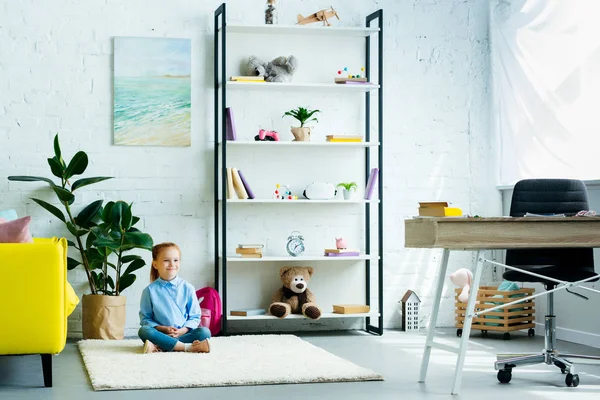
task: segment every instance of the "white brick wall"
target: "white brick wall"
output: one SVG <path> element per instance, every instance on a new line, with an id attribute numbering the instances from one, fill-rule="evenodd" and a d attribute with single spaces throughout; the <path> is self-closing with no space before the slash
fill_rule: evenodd
<path id="1" fill-rule="evenodd" d="M 176 241 L 183 250 L 182 276 L 199 288 L 213 282 L 212 125 L 212 20 L 218 1 L 173 1 L 57 0 L 43 2 L 0 0 L 0 170 L 3 176 L 22 174 L 49 176 L 46 158 L 52 155 L 52 137 L 59 131 L 64 154 L 70 157 L 79 149 L 88 152 L 91 162 L 85 176 L 110 175 L 116 178 L 84 189 L 74 207 L 78 209 L 96 199 L 135 201 L 134 212 L 142 218 L 142 228 L 158 241 Z M 407 289 L 415 290 L 423 301 L 422 318 L 428 318 L 440 251 L 403 249 L 403 220 L 415 214 L 418 200 L 445 199 L 471 213 L 494 215 L 500 212 L 500 198 L 494 187 L 494 160 L 489 132 L 489 56 L 487 2 L 476 0 L 330 1 L 343 19 L 335 24 L 349 26 L 362 25 L 367 14 L 379 8 L 384 8 L 385 34 L 385 178 L 385 326 L 399 327 L 398 301 Z M 112 38 L 116 36 L 175 37 L 192 39 L 193 75 L 192 146 L 188 148 L 112 147 Z M 255 103 L 249 96 L 230 97 L 245 135 L 255 135 L 256 123 L 286 133 L 291 121 L 280 118 L 284 111 L 304 101 L 324 111 L 315 132 L 322 135 L 329 129 L 360 129 L 361 103 L 328 95 L 262 94 Z M 334 227 L 319 221 L 330 209 L 302 209 L 292 216 L 285 208 L 274 209 L 267 220 L 261 219 L 265 208 L 254 208 L 249 216 L 230 232 L 233 241 L 240 228 L 255 218 L 275 249 L 297 227 L 319 247 L 331 236 L 356 234 L 343 225 L 356 226 L 354 221 Z M 255 43 L 254 51 L 269 59 L 286 53 L 301 55 L 299 77 L 323 74 L 322 64 L 332 69 L 353 59 L 354 51 L 351 44 L 342 48 L 325 47 L 319 42 L 304 42 L 302 46 L 266 38 Z M 20 215 L 33 215 L 31 229 L 36 237 L 67 234 L 62 225 L 28 198 L 34 196 L 53 202 L 53 197 L 43 185 L 9 182 L 4 178 L 0 180 L 0 209 L 15 208 Z M 350 266 L 346 269 L 318 270 L 313 287 L 325 304 L 342 298 L 344 277 L 351 277 L 361 268 Z M 229 22 L 262 24 L 264 1 L 228 1 Z M 238 302 L 256 298 L 252 289 L 258 288 L 263 303 L 277 287 L 276 266 L 268 266 L 260 273 L 267 282 L 245 281 Z M 296 13 L 308 14 L 322 8 L 322 1 L 280 1 L 279 23 L 294 23 Z M 127 333 L 136 332 L 139 296 L 147 281 L 147 268 L 128 292 Z M 305 173 L 295 180 L 286 175 L 265 178 L 267 188 L 276 182 L 293 184 L 298 192 L 319 170 L 307 169 L 307 162 L 298 162 L 290 166 Z M 347 177 L 347 159 L 340 155 L 326 165 L 331 181 Z M 439 326 L 453 325 L 451 289 L 448 285 Z M 68 274 L 79 295 L 87 291 L 84 272 L 78 269 Z M 451 257 L 450 270 L 469 265 L 473 258 L 468 253 Z M 80 333 L 80 307 L 69 319 L 70 336 Z M 249 165 L 264 158 L 242 154 L 238 165 Z M 341 211 L 351 216 L 358 210 L 351 208 Z M 270 280 L 265 271 L 273 270 Z"/>

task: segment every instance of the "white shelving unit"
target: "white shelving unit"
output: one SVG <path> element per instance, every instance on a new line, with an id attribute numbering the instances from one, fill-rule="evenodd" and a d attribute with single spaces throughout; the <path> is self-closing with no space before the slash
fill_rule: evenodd
<path id="1" fill-rule="evenodd" d="M 382 174 L 383 110 L 383 78 L 382 11 L 378 10 L 367 17 L 365 27 L 284 26 L 278 25 L 230 25 L 226 23 L 226 5 L 222 4 L 215 12 L 215 57 L 214 61 L 215 113 L 215 158 L 214 163 L 215 197 L 215 284 L 222 297 L 223 307 L 222 332 L 227 335 L 229 322 L 238 321 L 278 319 L 270 315 L 240 317 L 228 315 L 228 264 L 248 264 L 250 268 L 259 268 L 262 263 L 291 263 L 308 261 L 339 265 L 361 263 L 365 264 L 365 304 L 371 305 L 371 312 L 360 314 L 337 314 L 326 312 L 322 313 L 321 319 L 365 319 L 365 329 L 369 332 L 382 335 L 383 329 L 383 232 L 382 228 L 383 192 Z M 226 173 L 228 148 L 243 149 L 242 153 L 289 148 L 293 146 L 297 157 L 311 155 L 311 149 L 328 148 L 365 150 L 364 164 L 365 182 L 372 167 L 377 166 L 379 170 L 377 198 L 373 200 L 356 199 L 350 200 L 289 200 L 255 199 L 250 200 L 230 199 L 223 201 L 226 197 Z M 260 91 L 268 93 L 272 91 L 328 93 L 332 91 L 350 96 L 365 96 L 365 142 L 354 143 L 306 142 L 279 141 L 275 142 L 251 141 L 227 141 L 224 128 L 226 124 L 224 111 L 227 106 L 227 95 L 229 91 L 239 93 L 250 91 Z M 232 207 L 241 207 L 262 204 L 269 208 L 278 203 L 287 207 L 321 207 L 325 204 L 336 205 L 346 205 L 364 210 L 365 241 L 361 255 L 350 257 L 327 257 L 321 254 L 311 254 L 295 257 L 284 255 L 266 255 L 261 258 L 243 258 L 227 254 L 227 249 L 232 247 L 227 238 L 228 210 Z M 229 34 L 248 35 L 293 35 L 310 36 L 309 42 L 313 43 L 319 37 L 337 37 L 354 38 L 365 41 L 365 75 L 370 82 L 371 35 L 378 35 L 377 57 L 378 61 L 377 76 L 380 82 L 365 84 L 341 84 L 317 82 L 293 82 L 281 83 L 259 82 L 237 82 L 227 81 L 227 38 Z M 370 140 L 371 134 L 371 98 L 375 93 L 378 103 L 376 119 L 378 130 L 375 140 Z M 375 246 L 371 244 L 370 221 L 371 216 L 370 207 L 377 207 L 378 233 Z M 377 266 L 377 304 L 371 304 L 371 262 Z M 292 314 L 285 319 L 299 320 L 310 320 L 302 315 Z M 370 151 L 377 151 L 377 164 L 370 163 Z M 377 21 L 378 26 L 370 27 L 371 21 Z M 377 326 L 371 324 L 371 319 L 377 320 Z M 332 214 L 337 209 L 330 209 Z"/>

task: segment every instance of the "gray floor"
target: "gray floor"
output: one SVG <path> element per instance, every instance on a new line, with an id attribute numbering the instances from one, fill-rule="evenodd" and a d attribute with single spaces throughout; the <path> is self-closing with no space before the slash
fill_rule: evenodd
<path id="1" fill-rule="evenodd" d="M 395 331 L 387 331 L 380 337 L 357 332 L 313 333 L 299 335 L 304 339 L 350 361 L 383 374 L 386 380 L 382 382 L 368 382 L 320 384 L 277 385 L 207 388 L 96 392 L 92 389 L 75 342 L 69 341 L 64 351 L 54 359 L 54 388 L 43 388 L 40 356 L 0 356 L 0 399 L 6 400 L 19 399 L 141 399 L 146 400 L 172 398 L 232 399 L 308 398 L 329 399 L 364 399 L 366 395 L 376 399 L 415 399 L 436 398 L 503 400 L 512 397 L 529 399 L 562 399 L 567 394 L 569 399 L 589 398 L 600 393 L 600 365 L 578 365 L 577 369 L 581 382 L 578 388 L 567 388 L 564 383 L 564 377 L 557 368 L 544 365 L 532 366 L 513 370 L 513 378 L 510 384 L 499 384 L 492 363 L 497 352 L 532 352 L 543 349 L 543 337 L 528 338 L 525 333 L 514 333 L 511 341 L 502 341 L 501 336 L 492 334 L 487 338 L 480 337 L 478 332 L 473 333 L 465 367 L 461 392 L 459 396 L 450 396 L 450 392 L 456 355 L 438 350 L 433 351 L 426 385 L 417 382 L 425 334 L 411 334 Z M 558 348 L 566 352 L 600 355 L 600 350 L 565 342 L 558 342 Z M 453 329 L 441 330 L 443 343 L 456 344 L 458 340 Z"/>

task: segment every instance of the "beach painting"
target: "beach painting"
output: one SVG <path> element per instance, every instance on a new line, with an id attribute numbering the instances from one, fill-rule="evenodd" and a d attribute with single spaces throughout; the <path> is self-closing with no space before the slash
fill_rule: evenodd
<path id="1" fill-rule="evenodd" d="M 191 146 L 191 39 L 120 37 L 114 37 L 114 145 L 164 146 Z"/>

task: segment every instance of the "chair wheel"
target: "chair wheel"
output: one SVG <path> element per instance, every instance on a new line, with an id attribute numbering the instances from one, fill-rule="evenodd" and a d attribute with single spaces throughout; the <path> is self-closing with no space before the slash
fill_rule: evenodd
<path id="1" fill-rule="evenodd" d="M 572 374 L 570 373 L 566 375 L 566 377 L 565 382 L 568 387 L 577 387 L 579 384 L 579 376 L 576 374 Z"/>
<path id="2" fill-rule="evenodd" d="M 535 336 L 535 330 L 533 328 L 529 328 L 528 331 L 528 336 L 531 337 Z"/>
<path id="3" fill-rule="evenodd" d="M 483 330 L 481 331 L 482 337 L 488 337 L 488 332 L 487 330 Z"/>
<path id="4" fill-rule="evenodd" d="M 561 372 L 562 374 L 566 374 L 567 371 L 565 370 L 567 369 L 561 368 Z"/>
<path id="5" fill-rule="evenodd" d="M 503 334 L 503 340 L 510 340 L 510 333 L 507 332 Z"/>
<path id="6" fill-rule="evenodd" d="M 457 329 L 456 334 L 459 338 L 460 336 L 461 338 L 463 330 L 461 329 Z"/>
<path id="7" fill-rule="evenodd" d="M 498 371 L 497 378 L 500 383 L 509 383 L 512 377 L 511 369 L 504 369 Z"/>

